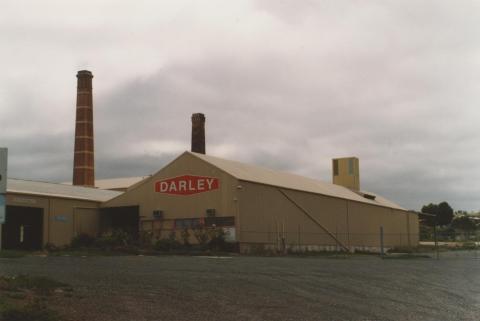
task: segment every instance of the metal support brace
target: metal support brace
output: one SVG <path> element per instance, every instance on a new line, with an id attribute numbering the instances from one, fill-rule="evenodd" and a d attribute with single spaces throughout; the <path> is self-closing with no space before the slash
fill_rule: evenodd
<path id="1" fill-rule="evenodd" d="M 348 247 L 344 245 L 341 241 L 339 241 L 337 237 L 326 228 L 314 217 L 306 210 L 299 204 L 292 199 L 285 191 L 279 188 L 278 187 L 278 191 L 283 195 L 301 211 L 312 221 L 331 237 L 336 243 L 337 244 L 346 251 L 349 252 L 349 251 Z"/>

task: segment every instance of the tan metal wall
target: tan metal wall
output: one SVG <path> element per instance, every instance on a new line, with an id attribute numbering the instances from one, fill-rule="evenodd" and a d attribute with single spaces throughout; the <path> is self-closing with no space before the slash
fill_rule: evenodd
<path id="1" fill-rule="evenodd" d="M 97 236 L 99 224 L 98 202 L 67 199 L 20 194 L 13 194 L 9 193 L 6 198 L 7 202 L 7 206 L 18 206 L 39 208 L 43 208 L 43 244 L 51 243 L 57 246 L 67 245 L 71 242 L 72 238 L 80 233 L 86 233 L 93 236 Z"/>
<path id="2" fill-rule="evenodd" d="M 239 181 L 228 174 L 192 155 L 184 154 L 149 179 L 114 199 L 100 205 L 104 207 L 139 206 L 140 214 L 140 229 L 148 231 L 158 229 L 173 229 L 173 219 L 188 218 L 200 218 L 206 216 L 206 209 L 215 208 L 218 216 L 236 216 L 236 240 L 246 244 L 265 243 L 274 245 L 279 242 L 279 236 L 285 237 L 285 241 L 288 246 L 303 245 L 315 245 L 336 246 L 336 240 L 315 223 L 275 187 L 244 181 Z M 418 217 L 408 212 L 310 193 L 283 189 L 284 192 L 309 213 L 342 244 L 346 246 L 361 248 L 365 247 L 378 248 L 380 244 L 380 226 L 384 226 L 385 246 L 405 246 L 409 244 L 414 245 L 418 244 Z M 220 189 L 187 196 L 161 194 L 154 191 L 154 185 L 156 181 L 184 175 L 193 175 L 215 177 L 220 180 Z M 153 221 L 153 210 L 162 210 L 164 214 L 164 221 Z"/>
<path id="3" fill-rule="evenodd" d="M 140 217 L 141 221 L 140 228 L 149 229 L 155 224 L 147 221 L 153 219 L 153 210 L 162 210 L 166 221 L 178 218 L 198 218 L 206 216 L 206 209 L 215 208 L 217 216 L 237 216 L 237 210 L 235 198 L 238 182 L 233 177 L 194 156 L 187 154 L 183 154 L 178 158 L 141 184 L 134 187 L 123 194 L 101 205 L 104 207 L 139 206 Z M 159 193 L 155 192 L 154 187 L 156 181 L 169 178 L 177 177 L 183 175 L 190 175 L 214 177 L 218 178 L 220 183 L 219 189 L 192 195 L 172 195 Z"/>
<path id="4" fill-rule="evenodd" d="M 291 199 L 312 215 L 314 219 L 346 246 L 360 248 L 367 247 L 376 248 L 380 247 L 380 225 L 384 230 L 384 243 L 386 247 L 401 246 L 414 245 L 418 244 L 418 218 L 414 213 L 334 198 L 315 194 L 283 189 Z M 299 245 L 315 245 L 334 246 L 338 243 L 326 232 L 281 193 L 278 188 L 244 181 L 240 182 L 243 187 L 239 196 L 239 204 L 241 217 L 240 240 L 247 243 L 267 243 L 275 245 L 278 241 L 278 236 L 285 236 L 287 245 L 292 247 Z"/>

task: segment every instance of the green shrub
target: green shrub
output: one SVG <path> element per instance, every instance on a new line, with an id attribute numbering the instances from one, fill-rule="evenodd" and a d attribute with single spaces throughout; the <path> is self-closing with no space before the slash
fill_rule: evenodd
<path id="1" fill-rule="evenodd" d="M 182 247 L 181 243 L 177 241 L 175 231 L 171 231 L 168 237 L 166 238 L 160 239 L 155 242 L 154 249 L 158 251 L 170 251 L 179 249 Z"/>
<path id="2" fill-rule="evenodd" d="M 462 249 L 472 250 L 477 248 L 477 246 L 475 242 L 464 242 L 462 245 Z"/>
<path id="3" fill-rule="evenodd" d="M 209 240 L 209 234 L 208 234 L 206 229 L 202 226 L 200 227 L 198 227 L 193 230 L 194 235 L 199 245 L 203 246 L 207 245 L 207 244 Z"/>
<path id="4" fill-rule="evenodd" d="M 157 241 L 154 246 L 154 249 L 158 251 L 168 251 L 177 250 L 181 248 L 182 246 L 182 244 L 175 239 L 169 238 L 165 238 Z"/>
<path id="5" fill-rule="evenodd" d="M 49 252 L 54 252 L 59 250 L 59 247 L 55 245 L 54 244 L 49 242 L 45 244 L 44 249 Z M 73 238 L 71 242 L 72 244 L 73 240 Z"/>
<path id="6" fill-rule="evenodd" d="M 84 233 L 81 233 L 73 238 L 70 245 L 71 247 L 76 249 L 81 248 L 87 248 L 92 247 L 95 243 L 96 239 L 88 234 Z"/>
<path id="7" fill-rule="evenodd" d="M 189 241 L 190 237 L 190 233 L 187 227 L 181 231 L 181 235 L 184 247 L 190 247 L 191 245 Z"/>
<path id="8" fill-rule="evenodd" d="M 153 244 L 153 233 L 150 231 L 141 231 L 139 235 L 139 238 L 138 243 L 140 247 L 145 248 L 151 248 Z"/>
<path id="9" fill-rule="evenodd" d="M 0 258 L 20 258 L 25 256 L 29 253 L 27 251 L 9 250 L 0 250 Z"/>
<path id="10" fill-rule="evenodd" d="M 17 275 L 19 276 L 7 277 L 0 277 L 0 289 L 11 291 L 17 291 L 25 289 L 32 290 L 38 294 L 43 295 L 50 295 L 55 289 L 67 287 L 67 285 L 63 283 L 56 281 L 46 277 L 37 276 Z"/>
<path id="11" fill-rule="evenodd" d="M 210 230 L 210 240 L 208 243 L 209 248 L 212 250 L 218 251 L 222 251 L 226 250 L 227 244 L 225 240 L 225 233 L 222 228 L 215 228 Z"/>
<path id="12" fill-rule="evenodd" d="M 119 247 L 127 247 L 132 245 L 132 239 L 130 235 L 126 232 L 122 230 L 114 230 L 110 233 L 105 233 L 100 236 L 102 237 L 97 238 L 94 243 L 96 247 L 109 250 Z"/>

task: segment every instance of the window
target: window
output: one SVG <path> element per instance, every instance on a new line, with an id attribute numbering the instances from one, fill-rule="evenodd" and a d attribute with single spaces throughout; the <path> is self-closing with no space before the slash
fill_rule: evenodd
<path id="1" fill-rule="evenodd" d="M 348 161 L 348 171 L 349 175 L 354 175 L 354 159 L 350 158 Z"/>
<path id="2" fill-rule="evenodd" d="M 218 227 L 222 227 L 233 226 L 235 225 L 235 218 L 233 217 L 209 217 L 205 218 L 205 225 L 208 227 L 210 227 L 214 225 Z"/>
<path id="3" fill-rule="evenodd" d="M 206 212 L 206 216 L 209 217 L 215 217 L 216 215 L 216 210 L 214 209 L 207 209 Z"/>
<path id="4" fill-rule="evenodd" d="M 198 218 L 195 218 L 191 219 L 176 219 L 175 222 L 175 228 L 178 229 L 189 229 L 199 227 L 201 224 L 201 220 Z"/>
<path id="5" fill-rule="evenodd" d="M 339 170 L 338 161 L 339 160 L 335 159 L 333 161 L 333 170 L 334 176 L 338 176 L 339 174 Z"/>

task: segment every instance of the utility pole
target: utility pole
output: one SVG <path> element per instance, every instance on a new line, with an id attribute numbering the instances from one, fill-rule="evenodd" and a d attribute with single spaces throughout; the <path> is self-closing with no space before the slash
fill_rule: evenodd
<path id="1" fill-rule="evenodd" d="M 438 261 L 439 257 L 438 241 L 437 236 L 437 215 L 434 215 L 434 240 L 435 244 L 436 258 Z"/>
<path id="2" fill-rule="evenodd" d="M 7 171 L 8 149 L 6 148 L 0 148 L 0 251 L 2 248 L 2 229 L 5 222 L 6 216 L 6 202 L 7 178 Z"/>

